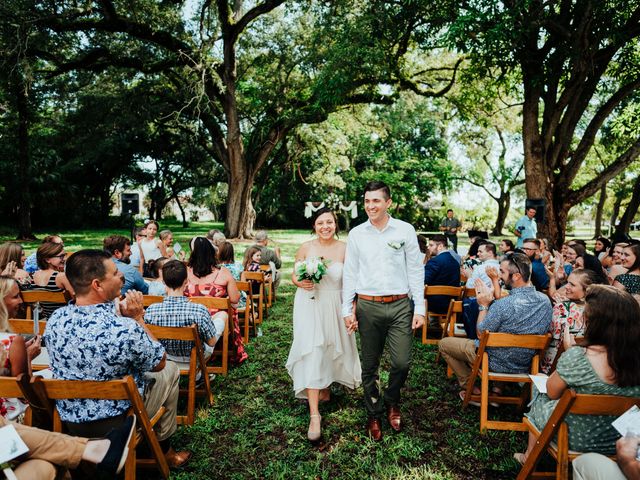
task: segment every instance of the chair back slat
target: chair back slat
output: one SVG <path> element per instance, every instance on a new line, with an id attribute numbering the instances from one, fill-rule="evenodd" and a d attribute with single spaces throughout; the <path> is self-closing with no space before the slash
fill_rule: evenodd
<path id="1" fill-rule="evenodd" d="M 465 287 L 464 292 L 464 296 L 465 298 L 476 297 L 477 295 L 477 293 L 475 288 Z"/>
<path id="2" fill-rule="evenodd" d="M 195 296 L 193 297 L 189 297 L 189 301 L 196 303 L 201 304 L 209 308 L 215 309 L 226 310 L 230 308 L 230 300 L 226 297 L 222 298 L 218 297 Z"/>
<path id="3" fill-rule="evenodd" d="M 489 334 L 486 346 L 489 347 L 512 347 L 527 348 L 537 350 L 546 349 L 551 338 L 550 334 L 540 335 L 514 334 L 490 332 L 486 332 L 483 336 Z"/>
<path id="4" fill-rule="evenodd" d="M 7 398 L 23 398 L 24 396 L 18 381 L 16 377 L 4 377 L 0 376 L 0 397 Z"/>
<path id="5" fill-rule="evenodd" d="M 619 416 L 635 405 L 640 406 L 640 398 L 609 395 L 596 395 L 578 394 L 575 401 L 572 406 L 569 413 L 581 415 L 600 415 Z"/>
<path id="6" fill-rule="evenodd" d="M 147 324 L 146 326 L 155 337 L 159 339 L 191 341 L 195 342 L 198 337 L 197 330 L 197 325 L 193 325 L 181 327 L 169 327 Z"/>
<path id="7" fill-rule="evenodd" d="M 21 292 L 22 299 L 26 303 L 44 302 L 59 303 L 67 303 L 70 298 L 66 291 L 60 292 L 54 292 L 42 290 L 27 290 Z"/>
<path id="8" fill-rule="evenodd" d="M 34 334 L 34 320 L 16 319 L 8 319 L 10 328 L 13 333 L 22 334 Z M 45 321 L 39 321 L 39 335 L 43 335 L 45 331 L 47 322 Z"/>
<path id="9" fill-rule="evenodd" d="M 161 303 L 165 300 L 163 296 L 155 295 L 143 295 L 143 307 L 146 308 L 153 304 L 157 303 Z"/>
<path id="10" fill-rule="evenodd" d="M 449 296 L 456 297 L 456 299 L 461 299 L 463 292 L 463 287 L 455 287 L 439 285 L 426 285 L 424 291 L 424 296 L 439 295 L 444 295 Z"/>
<path id="11" fill-rule="evenodd" d="M 250 280 L 261 282 L 264 282 L 264 273 L 262 272 L 257 272 L 243 271 L 242 273 L 242 277 L 245 281 Z"/>
<path id="12" fill-rule="evenodd" d="M 239 291 L 247 292 L 247 293 L 251 291 L 251 286 L 250 282 L 246 281 L 236 281 L 236 285 Z"/>
<path id="13" fill-rule="evenodd" d="M 79 399 L 123 400 L 129 399 L 129 381 L 134 382 L 132 377 L 107 381 L 68 380 L 52 379 L 44 379 L 40 377 L 34 377 L 35 384 L 39 386 L 41 384 L 49 400 Z M 132 387 L 135 388 L 135 382 Z"/>

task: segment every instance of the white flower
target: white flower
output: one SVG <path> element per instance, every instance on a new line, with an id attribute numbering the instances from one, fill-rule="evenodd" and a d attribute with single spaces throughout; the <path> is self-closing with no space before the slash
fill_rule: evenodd
<path id="1" fill-rule="evenodd" d="M 317 257 L 312 257 L 314 258 L 307 259 L 306 264 L 307 262 L 307 274 L 311 276 L 315 274 L 318 270 L 318 266 L 320 261 Z"/>

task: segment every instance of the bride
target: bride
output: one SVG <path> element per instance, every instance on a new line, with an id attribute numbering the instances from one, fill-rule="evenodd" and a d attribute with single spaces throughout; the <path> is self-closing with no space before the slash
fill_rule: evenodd
<path id="1" fill-rule="evenodd" d="M 321 257 L 327 261 L 328 265 L 327 271 L 319 283 L 315 284 L 310 280 L 299 281 L 294 272 L 293 282 L 298 288 L 294 299 L 293 318 L 293 340 L 286 366 L 293 381 L 296 398 L 308 398 L 310 413 L 310 422 L 307 436 L 312 443 L 321 439 L 321 417 L 318 406 L 319 401 L 329 401 L 331 383 L 337 382 L 353 389 L 361 384 L 361 368 L 354 336 L 349 335 L 342 319 L 341 306 L 342 272 L 346 245 L 336 239 L 337 227 L 337 220 L 333 211 L 327 208 L 322 208 L 315 213 L 312 225 L 317 238 L 304 243 L 296 254 L 296 262 L 303 261 L 308 258 Z"/>

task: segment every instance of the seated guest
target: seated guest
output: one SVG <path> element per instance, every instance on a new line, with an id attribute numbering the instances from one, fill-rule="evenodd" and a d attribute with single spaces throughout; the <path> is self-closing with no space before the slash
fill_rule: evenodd
<path id="1" fill-rule="evenodd" d="M 37 252 L 34 252 L 25 259 L 24 266 L 24 270 L 31 274 L 35 273 L 39 268 L 37 264 L 37 257 L 36 259 Z M 64 248 L 64 243 L 60 236 L 56 235 L 48 235 L 42 240 L 42 244 L 49 243 L 49 242 L 62 244 Z"/>
<path id="2" fill-rule="evenodd" d="M 175 260 L 171 260 L 166 262 L 162 269 L 162 276 L 167 288 L 167 296 L 162 303 L 156 303 L 149 306 L 145 313 L 145 321 L 149 324 L 166 327 L 178 327 L 189 326 L 196 323 L 205 353 L 205 359 L 209 358 L 217 341 L 224 331 L 228 313 L 222 311 L 215 313 L 212 317 L 205 306 L 191 302 L 184 295 L 188 282 L 186 266 L 182 262 Z M 168 359 L 180 362 L 188 362 L 193 344 L 192 342 L 177 340 L 160 340 L 167 352 Z"/>
<path id="3" fill-rule="evenodd" d="M 540 238 L 540 253 L 539 258 L 543 265 L 547 265 L 552 257 L 553 257 L 551 245 L 552 245 L 551 241 L 547 238 Z"/>
<path id="4" fill-rule="evenodd" d="M 598 236 L 595 242 L 594 250 L 594 254 L 598 259 L 601 263 L 607 257 L 609 248 L 610 248 L 611 244 L 610 240 L 602 236 Z"/>
<path id="5" fill-rule="evenodd" d="M 524 254 L 513 254 L 500 263 L 500 277 L 504 284 L 512 288 L 509 296 L 494 301 L 493 289 L 486 286 L 479 278 L 476 282 L 477 301 L 480 309 L 478 320 L 477 329 L 479 338 L 484 331 L 517 334 L 533 334 L 540 335 L 548 332 L 552 317 L 552 308 L 548 297 L 529 285 L 531 266 L 529 259 Z M 460 386 L 464 389 L 468 381 L 475 381 L 469 378 L 471 367 L 475 360 L 479 341 L 457 337 L 446 337 L 439 342 L 439 351 L 456 375 Z M 511 373 L 525 373 L 530 371 L 531 361 L 535 351 L 521 348 L 487 348 L 490 370 L 494 372 Z M 465 390 L 461 390 L 459 394 L 464 401 Z M 474 393 L 480 393 L 478 389 L 474 389 Z"/>
<path id="6" fill-rule="evenodd" d="M 478 249 L 480 245 L 484 240 L 478 236 L 470 237 L 470 246 L 467 253 L 462 262 L 463 269 L 472 269 L 481 262 L 476 258 Z"/>
<path id="7" fill-rule="evenodd" d="M 123 275 L 107 252 L 96 250 L 81 250 L 69 258 L 66 269 L 67 277 L 76 294 L 76 302 L 55 311 L 50 319 L 44 335 L 54 379 L 107 381 L 132 375 L 141 393 L 150 418 L 162 407 L 166 409 L 154 428 L 169 465 L 174 468 L 185 464 L 191 455 L 187 452 L 176 452 L 170 445 L 170 437 L 176 430 L 179 370 L 175 363 L 167 362 L 164 348 L 149 332 L 144 322 L 144 312 L 141 293 L 129 290 L 119 306 L 120 316 L 116 312 L 114 300 L 119 297 L 123 283 Z M 61 418 L 71 433 L 91 437 L 121 422 L 131 405 L 129 401 L 111 401 L 87 399 L 57 400 L 56 405 Z"/>
<path id="8" fill-rule="evenodd" d="M 501 257 L 503 258 L 508 254 L 514 252 L 515 248 L 515 246 L 513 242 L 509 239 L 502 239 L 500 243 L 499 249 L 501 253 Z"/>
<path id="9" fill-rule="evenodd" d="M 500 263 L 497 259 L 496 252 L 496 246 L 492 242 L 486 241 L 481 241 L 478 246 L 476 257 L 479 263 L 473 267 L 473 270 L 465 269 L 467 280 L 466 284 L 467 288 L 474 288 L 476 279 L 480 279 L 482 281 L 489 287 L 493 284 L 486 272 L 487 268 L 492 267 L 498 269 Z"/>
<path id="10" fill-rule="evenodd" d="M 559 347 L 563 343 L 565 351 L 571 346 L 569 342 L 570 334 L 582 335 L 584 330 L 583 312 L 584 308 L 584 301 L 587 289 L 591 285 L 597 283 L 597 277 L 591 270 L 575 269 L 569 276 L 564 289 L 564 295 L 562 299 L 557 299 L 555 293 L 555 276 L 552 270 L 547 270 L 549 281 L 549 296 L 554 300 L 553 314 L 550 332 L 552 336 L 551 342 L 542 359 L 540 368 L 542 372 L 549 374 L 555 360 Z"/>
<path id="11" fill-rule="evenodd" d="M 426 264 L 430 257 L 428 250 L 428 242 L 427 238 L 423 235 L 418 234 L 417 237 L 418 244 L 420 251 L 424 256 L 423 260 L 423 264 Z"/>
<path id="12" fill-rule="evenodd" d="M 149 289 L 138 269 L 128 263 L 131 253 L 130 239 L 121 235 L 112 235 L 105 238 L 103 242 L 103 249 L 110 254 L 117 268 L 124 275 L 124 281 L 120 291 L 123 296 L 128 290 L 135 290 L 144 294 L 148 294 Z"/>
<path id="13" fill-rule="evenodd" d="M 166 252 L 166 256 L 163 258 L 173 259 L 177 259 L 181 261 L 185 259 L 186 254 L 180 245 L 180 244 L 173 242 L 173 234 L 169 229 L 163 230 L 159 233 L 159 237 L 161 242 L 164 247 L 164 251 Z"/>
<path id="14" fill-rule="evenodd" d="M 540 254 L 540 248 L 541 244 L 540 240 L 533 238 L 528 238 L 523 241 L 522 249 L 531 262 L 532 268 L 531 282 L 538 292 L 549 288 L 549 279 L 544 265 L 539 258 Z"/>
<path id="15" fill-rule="evenodd" d="M 212 242 L 218 251 L 222 244 L 226 242 L 226 236 L 221 232 L 217 232 L 213 235 Z"/>
<path id="16" fill-rule="evenodd" d="M 22 373 L 30 373 L 29 361 L 39 355 L 41 348 L 40 336 L 25 342 L 24 336 L 16 335 L 0 341 L 0 376 L 16 376 Z M 0 332 L 6 333 L 10 331 L 8 319 L 14 318 L 22 302 L 19 288 L 15 279 L 11 277 L 2 275 L 0 279 Z M 0 416 L 12 420 L 17 419 L 26 409 L 27 405 L 18 398 L 6 398 L 0 397 Z"/>
<path id="17" fill-rule="evenodd" d="M 68 281 L 64 272 L 64 267 L 66 260 L 66 255 L 63 244 L 59 243 L 48 242 L 41 245 L 36 252 L 39 270 L 33 274 L 32 290 L 40 290 L 52 292 L 68 292 L 70 296 L 74 295 L 73 289 Z M 66 305 L 66 303 L 40 302 L 42 310 L 40 317 L 42 319 L 48 318 L 56 309 Z"/>
<path id="18" fill-rule="evenodd" d="M 129 264 L 138 269 L 141 274 L 143 274 L 144 266 L 146 262 L 144 256 L 140 247 L 140 242 L 146 238 L 146 227 L 136 227 L 133 232 L 135 240 L 131 245 L 131 255 L 129 259 Z"/>
<path id="19" fill-rule="evenodd" d="M 565 390 L 572 389 L 579 394 L 614 395 L 632 397 L 640 397 L 640 355 L 637 350 L 640 343 L 640 307 L 632 295 L 607 285 L 593 285 L 588 288 L 583 316 L 586 325 L 584 335 L 585 347 L 574 346 L 561 355 L 556 370 L 547 381 L 547 392 L 536 397 L 527 416 L 540 432 L 544 427 Z M 611 424 L 615 416 L 576 415 L 568 414 L 565 420 L 568 426 L 569 438 L 568 449 L 580 452 L 593 452 L 610 455 L 615 453 L 615 442 L 619 435 Z M 530 433 L 526 452 L 513 455 L 519 462 L 524 463 L 536 444 L 537 438 Z"/>
<path id="20" fill-rule="evenodd" d="M 439 285 L 456 287 L 460 287 L 460 266 L 448 250 L 447 238 L 441 234 L 437 234 L 430 237 L 427 249 L 431 257 L 424 267 L 424 281 L 425 285 Z M 436 295 L 428 297 L 428 308 L 429 312 L 441 314 L 447 313 L 451 297 L 448 296 Z M 430 322 L 431 327 L 436 327 L 436 325 Z"/>
<path id="21" fill-rule="evenodd" d="M 0 271 L 3 275 L 7 275 L 15 278 L 18 282 L 21 289 L 30 288 L 31 277 L 23 268 L 26 257 L 24 249 L 19 243 L 13 242 L 5 242 L 0 247 Z"/>
<path id="22" fill-rule="evenodd" d="M 582 268 L 592 270 L 596 275 L 598 279 L 598 283 L 606 283 L 606 277 L 605 272 L 600 262 L 597 257 L 587 252 L 586 248 L 586 244 L 583 240 L 577 239 L 567 242 L 567 248 L 570 253 L 572 248 L 580 259 L 576 259 L 576 268 Z"/>
<path id="23" fill-rule="evenodd" d="M 167 296 L 167 289 L 163 279 L 162 269 L 165 263 L 170 260 L 164 257 L 159 258 L 149 262 L 149 272 L 152 278 L 157 280 L 145 280 L 149 288 L 148 295 L 163 296 Z"/>
<path id="24" fill-rule="evenodd" d="M 626 291 L 632 294 L 640 293 L 640 244 L 635 243 L 623 248 L 621 259 L 622 265 L 626 270 L 626 272 L 616 276 L 614 280 L 613 286 Z"/>
<path id="25" fill-rule="evenodd" d="M 280 248 L 276 246 L 272 249 L 268 247 L 269 239 L 267 232 L 263 230 L 261 230 L 256 233 L 255 240 L 255 244 L 250 249 L 258 248 L 261 253 L 258 263 L 261 265 L 270 265 L 270 274 L 273 278 L 273 285 L 275 289 L 279 286 L 280 278 L 280 269 L 282 265 Z"/>
<path id="26" fill-rule="evenodd" d="M 261 263 L 261 257 L 262 253 L 260 249 L 256 247 L 249 247 L 245 252 L 243 263 L 243 267 L 245 271 L 253 272 L 257 272 L 261 271 L 260 267 Z M 269 273 L 265 273 L 265 277 L 270 274 Z"/>
<path id="27" fill-rule="evenodd" d="M 243 270 L 243 266 L 241 263 L 235 262 L 233 245 L 229 242 L 225 241 L 219 248 L 218 253 L 218 257 L 221 267 L 227 268 L 233 276 L 234 280 L 239 281 L 241 280 L 241 275 Z M 246 293 L 242 291 L 240 292 L 240 299 L 238 302 L 238 309 L 243 309 L 246 305 Z"/>
<path id="28" fill-rule="evenodd" d="M 626 272 L 626 269 L 622 265 L 622 255 L 624 248 L 628 246 L 630 243 L 623 242 L 615 244 L 610 248 L 609 255 L 604 261 L 603 266 L 606 270 L 608 279 L 610 284 L 613 284 L 615 277 L 618 275 Z"/>
<path id="29" fill-rule="evenodd" d="M 188 297 L 203 296 L 218 297 L 223 298 L 227 296 L 232 304 L 237 304 L 240 296 L 234 280 L 229 270 L 217 264 L 216 252 L 212 244 L 205 237 L 199 237 L 194 240 L 192 253 L 188 263 L 188 278 L 189 282 L 184 295 Z M 231 358 L 234 363 L 239 364 L 248 358 L 243 342 L 243 338 L 240 332 L 237 310 L 234 310 L 234 314 L 230 322 L 230 337 L 235 349 L 235 355 Z M 213 316 L 218 310 L 210 308 L 209 313 Z"/>
<path id="30" fill-rule="evenodd" d="M 637 457 L 637 453 L 640 448 L 640 436 L 629 436 L 620 438 L 616 443 L 616 460 L 612 460 L 605 456 L 597 453 L 590 453 L 582 454 L 572 462 L 574 480 L 636 480 L 640 479 L 640 461 Z"/>

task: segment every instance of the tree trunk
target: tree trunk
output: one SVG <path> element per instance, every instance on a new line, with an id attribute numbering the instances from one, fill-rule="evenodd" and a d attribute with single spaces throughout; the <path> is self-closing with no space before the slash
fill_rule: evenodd
<path id="1" fill-rule="evenodd" d="M 30 186 L 31 182 L 29 152 L 29 140 L 28 91 L 27 84 L 20 75 L 20 80 L 15 82 L 14 87 L 14 93 L 16 98 L 18 115 L 18 166 L 17 173 L 19 180 L 17 189 L 18 191 L 18 203 L 17 208 L 18 222 L 18 240 L 35 240 L 32 230 L 31 213 L 31 197 Z"/>
<path id="2" fill-rule="evenodd" d="M 595 227 L 594 238 L 598 238 L 598 237 L 602 236 L 602 219 L 604 207 L 606 201 L 607 195 L 607 186 L 606 184 L 601 187 L 599 200 L 597 206 L 596 210 L 595 223 Z"/>
<path id="3" fill-rule="evenodd" d="M 176 195 L 174 198 L 181 213 L 182 219 L 182 225 L 183 229 L 188 227 L 188 223 L 186 219 L 186 215 L 185 210 L 182 206 L 178 196 Z"/>
<path id="4" fill-rule="evenodd" d="M 614 205 L 613 206 L 612 213 L 610 221 L 610 229 L 609 233 L 611 237 L 611 232 L 615 229 L 621 205 L 624 195 L 620 192 L 616 192 L 615 197 Z"/>
<path id="5" fill-rule="evenodd" d="M 108 219 L 109 214 L 111 209 L 110 196 L 110 189 L 108 184 L 100 193 L 100 206 L 99 215 L 100 221 L 104 224 Z"/>
<path id="6" fill-rule="evenodd" d="M 500 197 L 496 200 L 498 204 L 498 212 L 495 225 L 491 233 L 492 236 L 501 236 L 510 208 L 510 191 L 500 192 Z"/>
<path id="7" fill-rule="evenodd" d="M 632 196 L 626 209 L 620 220 L 619 224 L 615 228 L 615 236 L 629 233 L 630 226 L 640 206 L 640 175 L 635 179 Z"/>
<path id="8" fill-rule="evenodd" d="M 255 173 L 251 171 L 246 171 L 244 175 L 235 175 L 233 170 L 229 177 L 229 184 L 227 204 L 227 211 L 225 227 L 225 237 L 230 238 L 246 239 L 252 237 L 256 214 L 252 204 L 251 196 Z M 238 170 L 244 171 L 248 166 L 243 161 Z"/>

